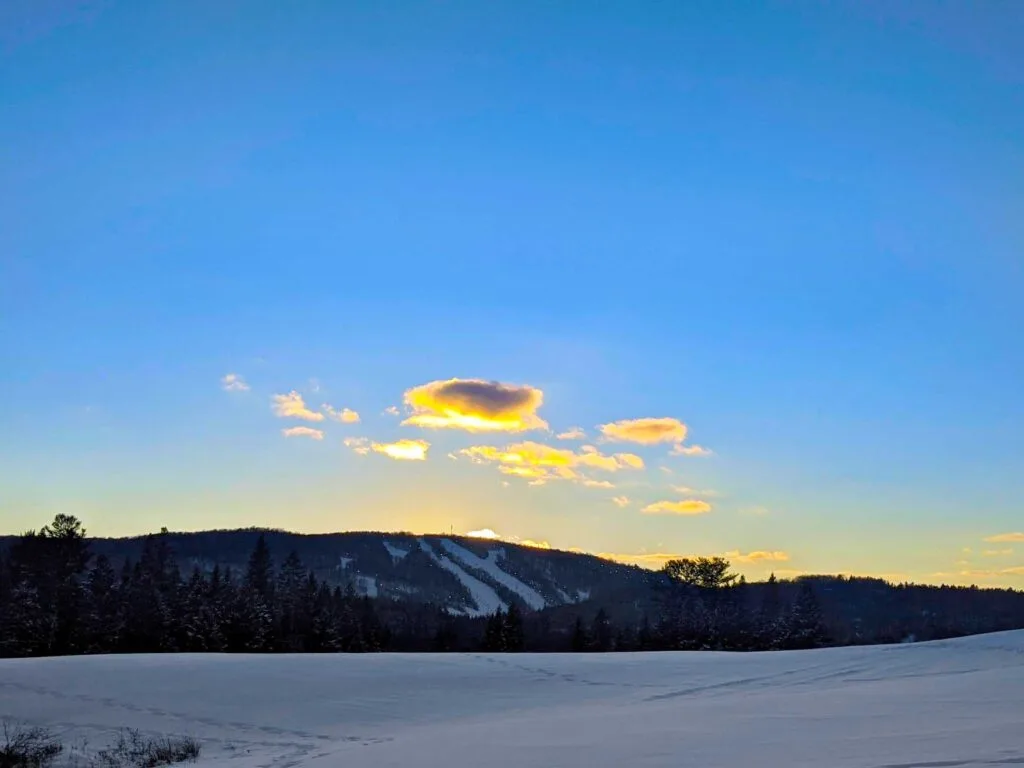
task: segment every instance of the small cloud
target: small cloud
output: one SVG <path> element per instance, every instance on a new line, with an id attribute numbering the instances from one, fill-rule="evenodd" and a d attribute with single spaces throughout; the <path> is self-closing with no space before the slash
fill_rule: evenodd
<path id="1" fill-rule="evenodd" d="M 309 379 L 308 386 L 309 391 L 313 393 L 318 393 L 321 389 L 321 385 L 319 380 L 315 377 Z"/>
<path id="2" fill-rule="evenodd" d="M 688 486 L 682 485 L 670 485 L 673 491 L 682 495 L 696 494 L 700 493 L 698 491 Z"/>
<path id="3" fill-rule="evenodd" d="M 222 377 L 221 382 L 222 390 L 230 392 L 244 392 L 250 390 L 250 386 L 246 383 L 241 375 L 233 373 L 229 373 Z"/>
<path id="4" fill-rule="evenodd" d="M 370 441 L 364 437 L 347 437 L 343 440 L 343 444 L 357 454 L 365 456 L 369 454 L 371 450 Z"/>
<path id="5" fill-rule="evenodd" d="M 629 453 L 618 453 L 613 456 L 620 464 L 635 469 L 643 469 L 645 465 L 643 459 L 637 455 Z"/>
<path id="6" fill-rule="evenodd" d="M 556 435 L 557 439 L 564 440 L 581 440 L 586 438 L 586 433 L 581 427 L 571 427 L 570 428 Z"/>
<path id="7" fill-rule="evenodd" d="M 756 516 L 764 516 L 770 513 L 769 509 L 763 506 L 754 505 L 756 506 L 744 507 L 738 511 L 742 514 Z"/>
<path id="8" fill-rule="evenodd" d="M 675 470 L 666 466 L 662 465 L 658 467 L 662 472 L 666 474 L 671 475 L 675 474 Z"/>
<path id="9" fill-rule="evenodd" d="M 787 562 L 790 558 L 789 554 L 783 551 L 752 551 L 745 554 L 737 550 L 725 552 L 723 556 L 728 560 L 740 563 L 779 562 Z"/>
<path id="10" fill-rule="evenodd" d="M 699 445 L 685 445 L 678 443 L 673 446 L 670 452 L 671 456 L 711 456 L 713 452 L 709 449 Z"/>
<path id="11" fill-rule="evenodd" d="M 523 546 L 538 549 L 551 550 L 551 545 L 546 541 L 536 541 L 529 539 L 522 539 L 524 540 L 514 542 Z"/>
<path id="12" fill-rule="evenodd" d="M 475 538 L 494 540 L 500 539 L 500 537 L 494 530 L 487 528 L 467 532 L 466 537 Z"/>
<path id="13" fill-rule="evenodd" d="M 990 557 L 1009 556 L 1014 554 L 1014 550 L 1011 548 L 1007 548 L 1003 549 L 996 549 L 984 550 L 982 553 L 983 556 Z"/>
<path id="14" fill-rule="evenodd" d="M 1024 566 L 1015 566 L 1017 567 L 1006 568 L 1001 571 L 1002 574 L 1011 575 L 1024 575 Z"/>
<path id="15" fill-rule="evenodd" d="M 627 496 L 622 495 L 620 496 L 616 496 L 611 499 L 614 504 L 621 508 L 624 508 L 630 505 L 631 501 Z"/>
<path id="16" fill-rule="evenodd" d="M 984 541 L 991 543 L 1003 543 L 1024 542 L 1024 532 L 1011 532 L 1009 533 L 1004 533 L 991 536 L 985 538 Z"/>
<path id="17" fill-rule="evenodd" d="M 401 414 L 397 406 L 391 405 L 384 409 L 383 415 L 398 416 Z"/>
<path id="18" fill-rule="evenodd" d="M 400 460 L 410 460 L 421 461 L 425 460 L 430 443 L 424 440 L 401 439 L 392 443 L 372 443 L 371 447 L 374 452 L 381 453 L 393 459 Z"/>
<path id="19" fill-rule="evenodd" d="M 687 434 L 687 426 L 678 419 L 668 417 L 659 417 L 621 420 L 598 426 L 605 439 L 615 441 L 632 442 L 645 445 L 652 445 L 665 442 L 680 443 L 684 440 Z"/>
<path id="20" fill-rule="evenodd" d="M 322 411 L 331 418 L 343 423 L 353 424 L 360 422 L 360 416 L 357 412 L 346 407 L 339 410 L 337 410 L 330 405 L 325 403 L 321 407 Z"/>
<path id="21" fill-rule="evenodd" d="M 274 394 L 273 399 L 273 409 L 276 416 L 283 418 L 295 418 L 315 422 L 323 421 L 325 417 L 322 413 L 312 411 L 307 408 L 302 396 L 295 390 L 287 394 Z"/>
<path id="22" fill-rule="evenodd" d="M 325 433 L 321 430 L 304 426 L 295 426 L 297 427 L 286 428 L 281 430 L 283 436 L 288 437 L 307 437 L 316 440 L 323 440 Z"/>
<path id="23" fill-rule="evenodd" d="M 543 392 L 535 387 L 474 379 L 454 379 L 435 381 L 407 390 L 404 396 L 405 403 L 413 412 L 402 424 L 430 428 L 451 428 L 474 432 L 498 431 L 517 432 L 547 428 L 547 423 L 536 414 L 543 401 Z"/>
<path id="24" fill-rule="evenodd" d="M 689 516 L 705 514 L 711 510 L 711 505 L 705 501 L 696 499 L 689 499 L 677 501 L 661 501 L 650 504 L 644 507 L 641 511 L 645 514 L 667 514 L 685 516 Z"/>
<path id="25" fill-rule="evenodd" d="M 624 469 L 636 469 L 643 466 L 642 459 L 632 454 L 605 455 L 592 446 L 583 446 L 579 453 L 567 448 L 558 448 L 531 440 L 508 445 L 504 448 L 487 445 L 472 446 L 461 450 L 459 454 L 478 464 L 495 464 L 500 472 L 507 475 L 528 479 L 540 485 L 552 480 L 564 480 L 578 482 L 586 486 L 607 488 L 614 487 L 609 481 L 591 479 L 582 474 L 580 469 L 591 469 L 609 472 L 614 472 Z"/>

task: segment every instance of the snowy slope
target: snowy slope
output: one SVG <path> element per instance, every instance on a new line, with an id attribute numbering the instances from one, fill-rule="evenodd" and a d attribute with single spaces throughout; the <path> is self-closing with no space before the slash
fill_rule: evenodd
<path id="1" fill-rule="evenodd" d="M 91 749 L 101 747 L 117 727 L 132 726 L 149 733 L 191 733 L 204 742 L 201 766 L 346 768 L 416 766 L 420 768 L 645 767 L 874 768 L 973 767 L 1024 764 L 1024 633 L 1016 632 L 924 644 L 758 654 L 697 653 L 548 655 L 180 655 L 104 656 L 0 661 L 0 714 L 51 726 L 70 740 L 87 738 Z"/>
<path id="2" fill-rule="evenodd" d="M 427 541 L 420 539 L 419 543 L 422 550 L 428 554 L 440 567 L 454 575 L 468 590 L 476 606 L 476 610 L 470 609 L 464 612 L 471 616 L 483 616 L 493 614 L 499 609 L 504 610 L 508 608 L 492 588 L 468 573 L 458 565 L 443 555 L 438 555 Z"/>
<path id="3" fill-rule="evenodd" d="M 462 564 L 486 573 L 488 577 L 520 596 L 529 607 L 535 610 L 542 610 L 546 604 L 544 597 L 534 589 L 501 569 L 497 561 L 501 550 L 490 550 L 486 559 L 477 556 L 449 539 L 441 539 L 441 545 L 448 554 L 459 560 Z"/>

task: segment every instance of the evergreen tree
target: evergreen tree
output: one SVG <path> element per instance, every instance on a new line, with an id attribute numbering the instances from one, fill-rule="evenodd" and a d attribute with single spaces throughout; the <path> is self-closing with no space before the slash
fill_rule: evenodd
<path id="1" fill-rule="evenodd" d="M 812 585 L 810 581 L 803 581 L 800 586 L 800 590 L 790 612 L 788 623 L 787 647 L 795 649 L 815 648 L 824 644 L 826 637 L 822 611 Z"/>
<path id="2" fill-rule="evenodd" d="M 571 650 L 574 652 L 581 652 L 587 650 L 588 646 L 588 638 L 581 618 L 577 616 L 571 641 Z"/>
<path id="3" fill-rule="evenodd" d="M 265 541 L 265 536 L 261 533 L 250 556 L 245 579 L 246 586 L 262 598 L 265 603 L 270 602 L 273 582 L 273 563 L 270 551 Z"/>
<path id="4" fill-rule="evenodd" d="M 504 617 L 503 626 L 503 650 L 513 652 L 522 651 L 525 646 L 525 638 L 522 613 L 516 604 L 512 601 L 507 612 Z"/>
<path id="5" fill-rule="evenodd" d="M 600 652 L 605 652 L 611 649 L 612 639 L 612 632 L 611 623 L 607 613 L 602 607 L 596 615 L 593 622 L 590 635 L 591 639 L 591 649 Z"/>

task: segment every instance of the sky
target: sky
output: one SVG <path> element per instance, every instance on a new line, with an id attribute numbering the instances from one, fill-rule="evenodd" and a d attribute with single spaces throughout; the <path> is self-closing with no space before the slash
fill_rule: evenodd
<path id="1" fill-rule="evenodd" d="M 470 533 L 598 553 L 657 568 L 670 555 L 725 555 L 748 577 L 842 572 L 926 582 L 1024 586 L 1024 36 L 1024 6 L 1014 2 L 492 3 L 7 0 L 0 12 L 0 533 L 40 527 L 60 511 L 79 516 L 96 536 L 260 525 L 306 532 L 369 530 Z"/>

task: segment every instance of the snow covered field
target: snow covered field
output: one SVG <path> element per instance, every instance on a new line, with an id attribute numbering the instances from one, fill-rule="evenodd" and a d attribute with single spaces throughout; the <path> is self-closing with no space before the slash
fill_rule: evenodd
<path id="1" fill-rule="evenodd" d="M 349 768 L 356 766 L 476 767 L 657 766 L 941 768 L 1024 764 L 1024 632 L 1013 632 L 926 644 L 763 654 L 471 655 L 251 656 L 179 655 L 0 660 L 0 715 L 51 726 L 69 741 L 83 738 L 100 747 L 116 727 L 130 726 L 154 733 L 192 734 L 204 742 L 202 765 Z"/>

